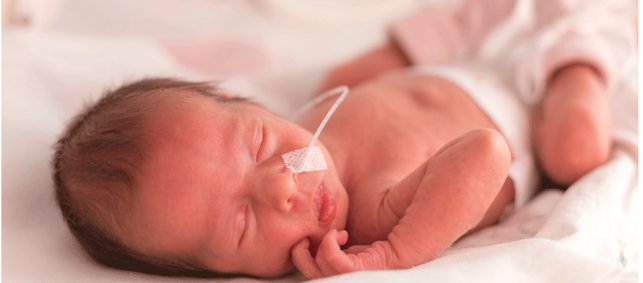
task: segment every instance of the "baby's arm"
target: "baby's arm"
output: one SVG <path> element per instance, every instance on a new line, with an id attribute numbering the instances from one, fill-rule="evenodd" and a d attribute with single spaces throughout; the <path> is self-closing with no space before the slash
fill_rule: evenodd
<path id="1" fill-rule="evenodd" d="M 388 192 L 395 210 L 403 211 L 403 217 L 384 241 L 379 241 L 367 246 L 354 246 L 342 251 L 339 246 L 347 242 L 347 235 L 344 231 L 340 232 L 332 231 L 325 236 L 314 259 L 310 254 L 305 241 L 296 246 L 292 252 L 294 264 L 308 277 L 312 278 L 360 270 L 408 268 L 425 262 L 438 256 L 456 240 L 479 223 L 496 197 L 507 177 L 507 173 L 510 162 L 510 151 L 503 137 L 498 132 L 483 129 L 472 131 L 446 146 L 427 162 Z M 408 208 L 404 209 L 410 194 L 412 199 Z"/>
<path id="2" fill-rule="evenodd" d="M 533 131 L 535 153 L 544 171 L 550 179 L 558 183 L 568 185 L 574 182 L 587 173 L 602 164 L 608 159 L 611 148 L 609 102 L 604 82 L 598 73 L 591 66 L 583 64 L 572 64 L 561 69 L 549 80 L 542 103 L 534 107 Z"/>
<path id="3" fill-rule="evenodd" d="M 636 42 L 634 1 L 571 1 L 550 0 L 534 2 L 540 11 L 548 11 L 550 15 L 543 13 L 534 13 L 540 24 L 538 32 L 526 37 L 514 50 L 521 50 L 509 57 L 510 74 L 514 74 L 514 87 L 533 111 L 533 143 L 537 160 L 547 177 L 559 185 L 568 186 L 609 159 L 612 148 L 612 133 L 610 95 L 617 95 L 618 83 L 629 68 L 635 64 Z"/>
<path id="4" fill-rule="evenodd" d="M 408 61 L 398 46 L 393 40 L 388 40 L 383 44 L 371 50 L 332 69 L 326 76 L 320 88 L 321 92 L 322 91 L 341 85 L 346 85 L 351 87 L 374 78 L 385 72 L 406 67 L 410 65 Z"/>

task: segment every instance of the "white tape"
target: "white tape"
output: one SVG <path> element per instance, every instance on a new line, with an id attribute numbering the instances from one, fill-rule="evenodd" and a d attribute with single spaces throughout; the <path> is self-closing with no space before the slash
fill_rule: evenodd
<path id="1" fill-rule="evenodd" d="M 282 155 L 282 159 L 286 167 L 296 173 L 316 171 L 327 170 L 327 164 L 323 152 L 319 147 L 314 145 L 326 124 L 339 105 L 343 101 L 349 90 L 347 86 L 341 86 L 330 90 L 322 94 L 304 109 L 309 109 L 320 103 L 328 97 L 336 95 L 340 95 L 331 107 L 318 127 L 310 143 L 307 147 L 288 152 Z"/>
<path id="2" fill-rule="evenodd" d="M 295 173 L 307 172 L 325 170 L 327 169 L 327 164 L 324 157 L 322 150 L 318 146 L 309 147 L 303 148 L 283 154 L 282 158 L 285 164 L 285 166 Z"/>

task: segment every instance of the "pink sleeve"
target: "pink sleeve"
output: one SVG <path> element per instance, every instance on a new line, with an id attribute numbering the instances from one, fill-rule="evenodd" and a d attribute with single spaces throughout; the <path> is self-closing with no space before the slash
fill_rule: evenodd
<path id="1" fill-rule="evenodd" d="M 461 25 L 458 21 L 453 10 L 446 8 L 428 7 L 419 13 L 395 23 L 391 26 L 391 36 L 412 64 L 418 65 L 434 63 L 445 63 L 462 54 L 466 49 L 464 45 L 465 39 L 464 32 Z"/>
<path id="2" fill-rule="evenodd" d="M 606 86 L 611 84 L 613 80 L 612 78 L 614 66 L 610 60 L 607 48 L 596 39 L 594 35 L 588 34 L 581 31 L 570 30 L 561 35 L 551 47 L 545 51 L 540 59 L 541 68 L 539 70 L 541 74 L 536 74 L 536 92 L 540 92 L 544 90 L 550 78 L 562 67 L 575 63 L 581 63 L 589 65 L 597 72 Z"/>
<path id="3" fill-rule="evenodd" d="M 619 0 L 603 1 L 577 0 L 573 1 L 551 0 L 535 0 L 532 13 L 535 20 L 532 36 L 523 38 L 529 47 L 518 53 L 513 62 L 516 86 L 526 102 L 530 104 L 538 103 L 541 99 L 550 78 L 560 68 L 573 63 L 582 63 L 592 66 L 601 77 L 609 90 L 614 84 L 620 68 L 624 68 L 632 59 L 636 49 L 636 17 L 631 15 L 634 4 Z"/>
<path id="4" fill-rule="evenodd" d="M 450 62 L 472 55 L 481 44 L 489 32 L 509 15 L 514 5 L 515 0 L 501 0 L 479 1 L 474 0 L 465 2 L 462 6 L 429 6 L 415 14 L 393 23 L 390 28 L 390 35 L 412 63 L 417 65 L 426 64 L 436 64 Z"/>

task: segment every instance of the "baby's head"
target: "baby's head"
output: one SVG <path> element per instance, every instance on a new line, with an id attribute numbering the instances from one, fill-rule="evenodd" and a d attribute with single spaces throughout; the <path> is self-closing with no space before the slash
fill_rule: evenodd
<path id="1" fill-rule="evenodd" d="M 312 135 L 308 131 L 247 100 L 231 96 L 207 83 L 196 83 L 167 79 L 146 79 L 122 87 L 107 94 L 75 118 L 57 144 L 53 162 L 57 199 L 67 223 L 74 235 L 93 258 L 112 267 L 166 275 L 213 276 L 220 274 L 245 274 L 259 276 L 280 276 L 293 270 L 289 251 L 300 240 L 308 238 L 314 247 L 329 229 L 342 229 L 345 225 L 348 207 L 348 198 L 327 150 L 322 147 L 329 170 L 295 174 L 285 167 L 280 155 L 309 145 Z"/>

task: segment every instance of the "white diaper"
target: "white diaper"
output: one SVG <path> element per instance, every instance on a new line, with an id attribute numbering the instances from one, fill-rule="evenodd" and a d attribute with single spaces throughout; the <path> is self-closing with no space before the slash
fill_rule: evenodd
<path id="1" fill-rule="evenodd" d="M 413 74 L 431 75 L 444 78 L 457 84 L 468 93 L 479 107 L 486 113 L 499 129 L 507 141 L 513 154 L 513 158 L 509 171 L 509 176 L 514 181 L 515 195 L 514 209 L 523 205 L 534 195 L 538 181 L 538 175 L 531 145 L 529 112 L 527 106 L 490 70 L 481 68 L 452 66 L 441 66 L 437 67 L 427 66 L 417 66 L 408 70 Z"/>

